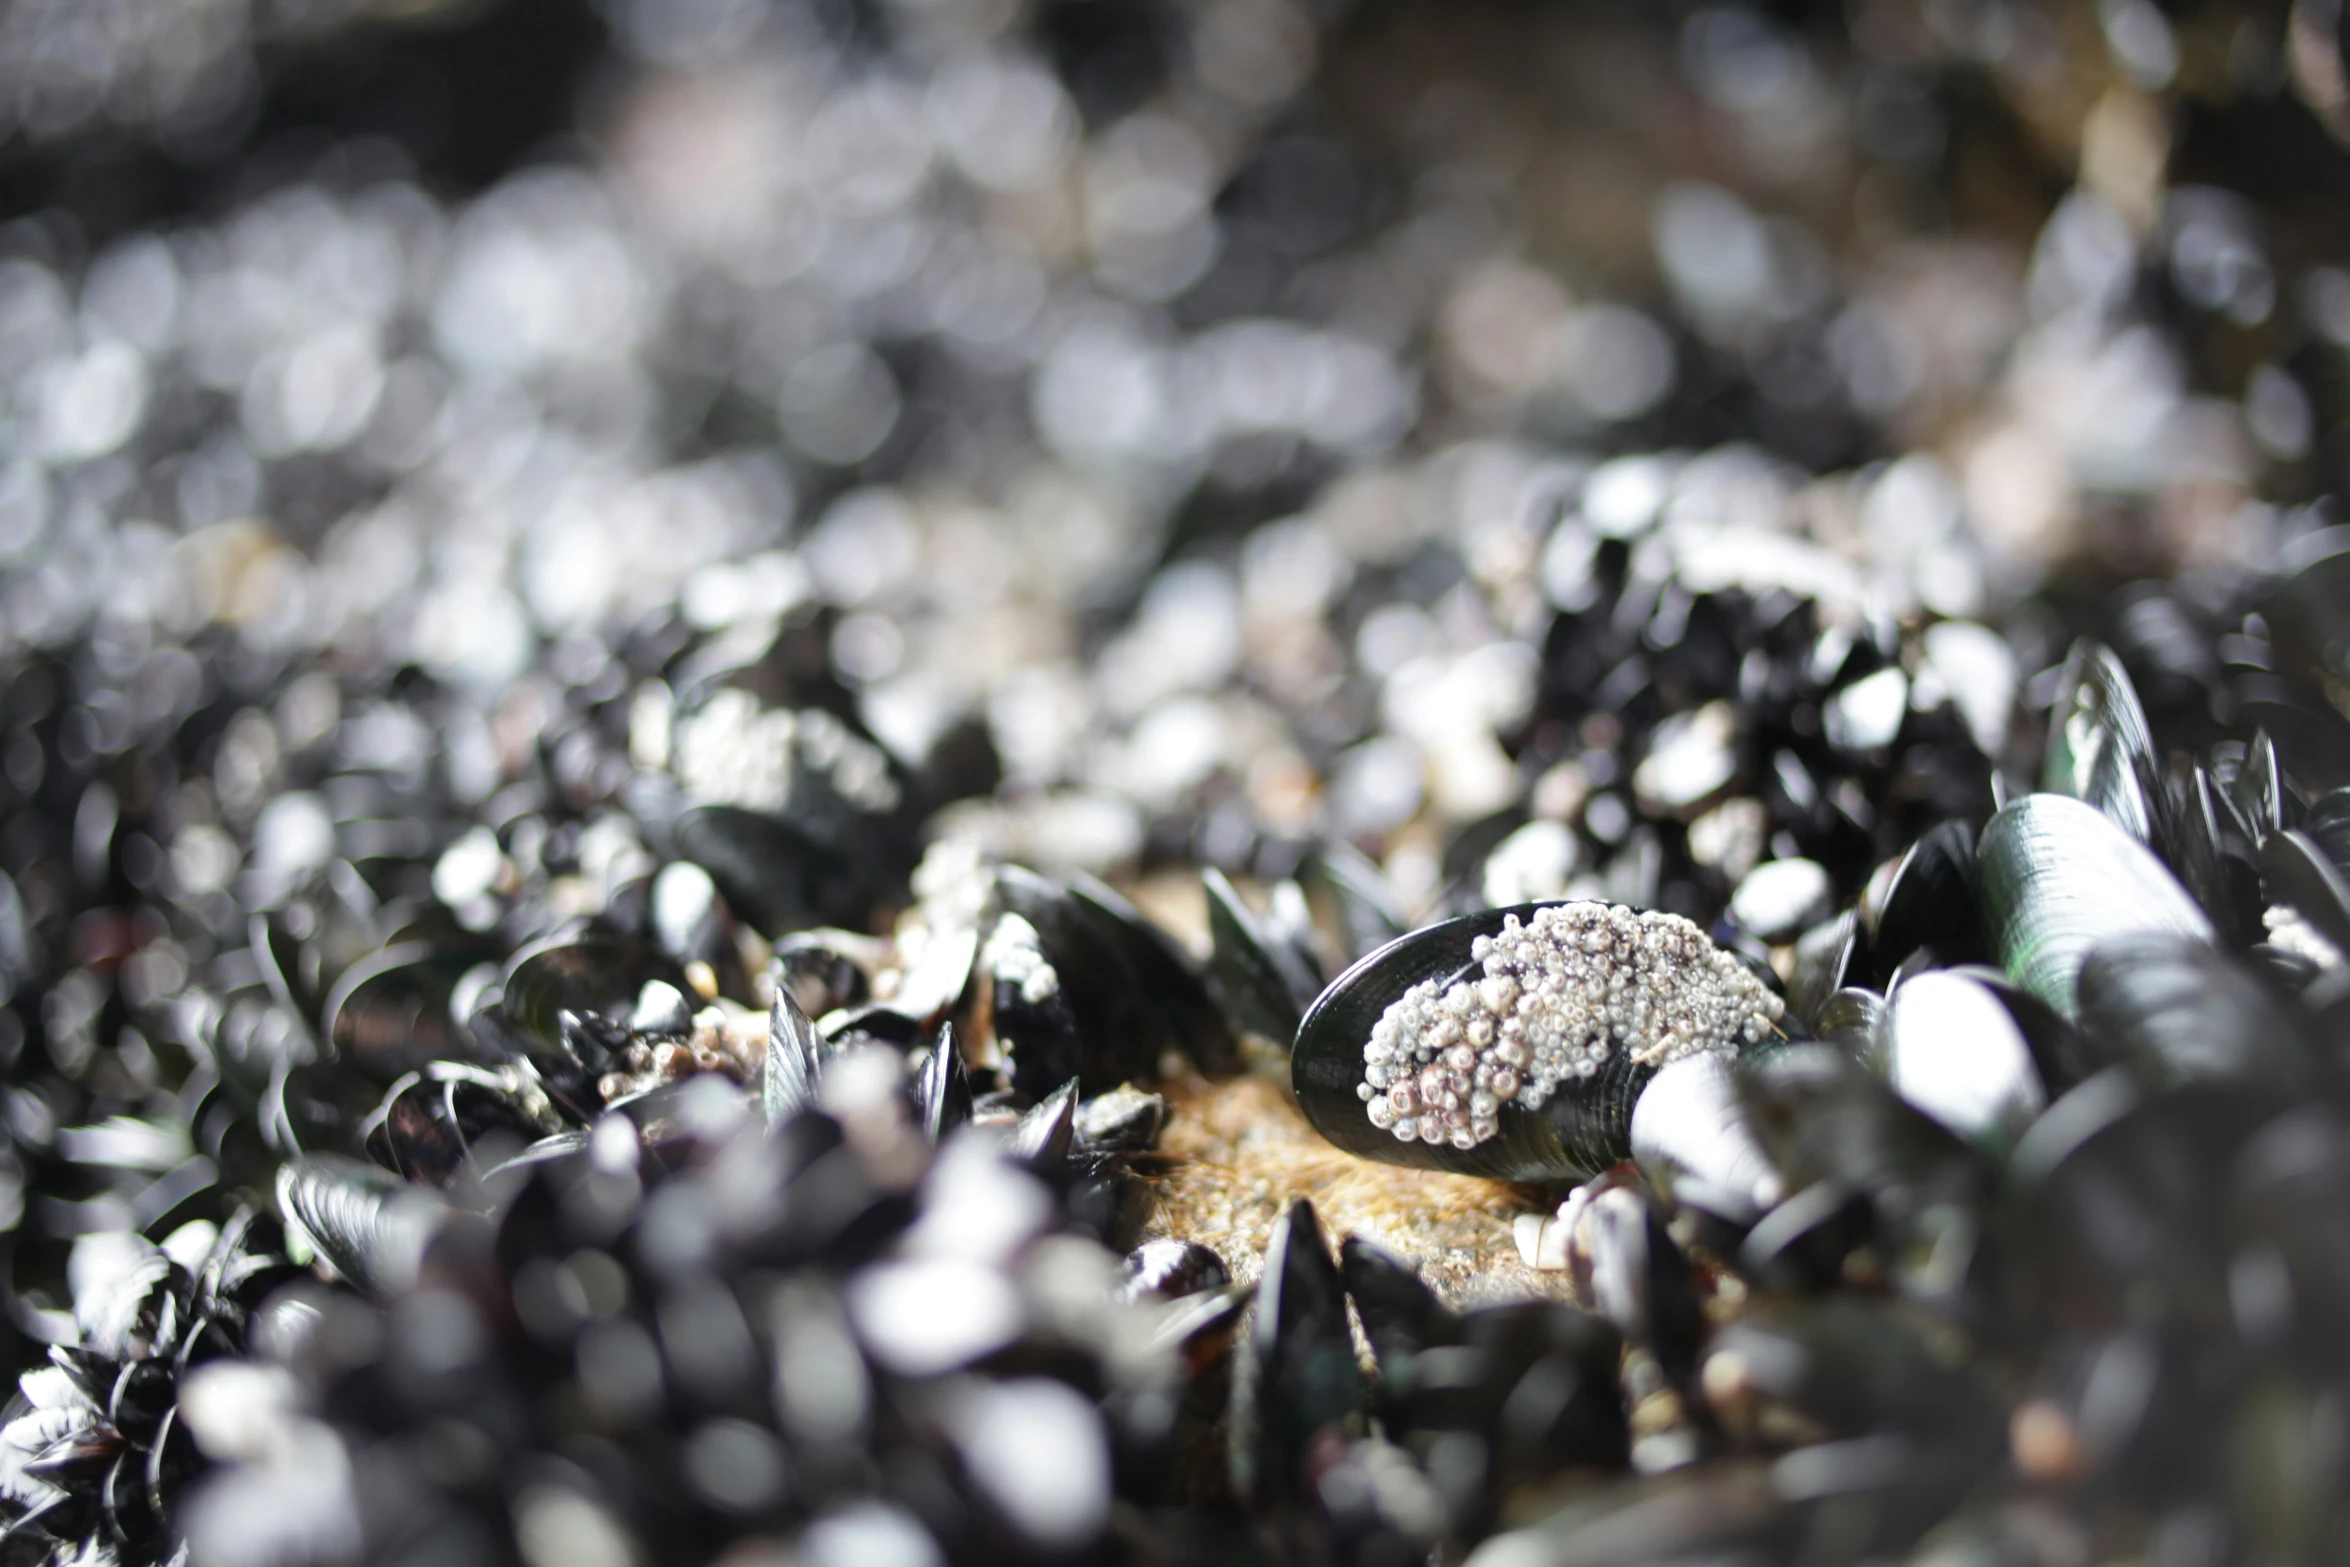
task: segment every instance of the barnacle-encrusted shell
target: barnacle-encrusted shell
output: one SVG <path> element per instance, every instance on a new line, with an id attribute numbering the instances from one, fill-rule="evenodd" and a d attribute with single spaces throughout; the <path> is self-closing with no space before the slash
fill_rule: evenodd
<path id="1" fill-rule="evenodd" d="M 1503 1103 L 1537 1109 L 1567 1081 L 1590 1077 L 1618 1049 L 1640 1064 L 1661 1064 L 1702 1050 L 1729 1051 L 1765 1036 L 1784 1003 L 1684 917 L 1593 902 L 1543 907 L 1526 924 L 1510 916 L 1497 935 L 1477 938 L 1471 949 L 1475 969 L 1415 984 L 1383 1012 L 1364 1047 L 1364 1079 L 1357 1089 L 1371 1122 L 1402 1140 L 1471 1148 L 1495 1136 Z"/>

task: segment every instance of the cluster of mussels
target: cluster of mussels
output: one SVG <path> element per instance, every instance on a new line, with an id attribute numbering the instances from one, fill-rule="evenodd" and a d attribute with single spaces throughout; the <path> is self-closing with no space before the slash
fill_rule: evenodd
<path id="1" fill-rule="evenodd" d="M 0 0 L 0 257 L 0 1383 L 0 1567 L 1324 1562 L 1355 1567 L 1979 1560 L 2039 1567 L 2335 1561 L 2350 1520 L 2350 530 L 2334 525 L 2350 296 L 2331 208 L 2350 136 L 2342 7 L 2102 0 L 1531 6 L 1512 0 L 949 0 Z"/>

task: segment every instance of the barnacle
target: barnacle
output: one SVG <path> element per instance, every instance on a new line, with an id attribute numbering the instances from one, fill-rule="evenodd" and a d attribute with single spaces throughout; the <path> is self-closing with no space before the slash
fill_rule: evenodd
<path id="1" fill-rule="evenodd" d="M 1399 1138 L 1471 1148 L 1497 1134 L 1500 1107 L 1515 1102 L 1534 1110 L 1572 1081 L 1591 1077 L 1619 1051 L 1640 1065 L 1660 1065 L 1700 1051 L 1729 1051 L 1760 1039 L 1784 1010 L 1784 1002 L 1686 918 L 1591 902 L 1539 908 L 1526 923 L 1510 916 L 1498 933 L 1473 943 L 1473 971 L 1415 984 L 1384 1010 L 1363 1047 L 1364 1081 L 1357 1090 L 1372 1123 Z"/>

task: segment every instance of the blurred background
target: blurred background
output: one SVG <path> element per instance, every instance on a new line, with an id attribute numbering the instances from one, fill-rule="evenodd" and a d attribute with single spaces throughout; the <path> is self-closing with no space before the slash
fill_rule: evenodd
<path id="1" fill-rule="evenodd" d="M 2304 528 L 2343 460 L 2345 94 L 2337 6 L 1909 0 L 1767 6 L 1150 0 L 8 0 L 0 38 L 0 653 L 14 669 L 88 635 L 121 702 L 76 716 L 89 755 L 121 751 L 133 713 L 198 706 L 198 682 L 157 650 L 214 636 L 256 691 L 309 662 L 381 686 L 402 670 L 478 710 L 448 756 L 472 799 L 495 785 L 494 729 L 522 732 L 598 669 L 611 634 L 655 617 L 750 642 L 810 606 L 860 722 L 911 766 L 959 732 L 994 752 L 973 780 L 1030 802 L 1073 789 L 1036 855 L 1103 868 L 1145 851 L 1152 823 L 1213 778 L 1246 805 L 1204 857 L 1230 860 L 1254 825 L 1382 833 L 1435 796 L 1457 822 L 1506 793 L 1492 736 L 1525 716 L 1528 662 L 1505 650 L 1451 679 L 1427 658 L 1525 641 L 1562 592 L 1543 545 L 1593 466 L 1612 459 L 1600 531 L 1694 517 L 1739 533 L 1742 570 L 1861 613 L 2001 621 L 2031 670 L 2052 661 L 2023 597 L 2038 588 L 2240 571 Z M 20 723 L 53 715 L 52 680 L 14 691 Z M 32 741 L 19 739 L 10 777 L 37 793 Z M 1415 751 L 1348 749 L 1382 724 Z"/>

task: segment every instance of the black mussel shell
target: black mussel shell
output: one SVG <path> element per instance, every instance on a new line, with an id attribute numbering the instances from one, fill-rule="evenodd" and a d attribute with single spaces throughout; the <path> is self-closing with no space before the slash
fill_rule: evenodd
<path id="1" fill-rule="evenodd" d="M 1906 1558 L 1909 1546 L 1958 1504 L 2003 1445 L 2002 1408 L 1972 1367 L 1953 1361 L 1933 1335 L 1892 1304 L 1860 1297 L 1768 1301 L 1724 1329 L 1709 1347 L 1703 1378 L 1709 1388 L 1721 1388 L 1724 1425 L 1742 1432 L 1766 1410 L 1781 1410 L 1829 1436 L 1828 1442 L 1801 1450 L 1776 1466 L 1777 1485 L 1790 1500 L 1823 1501 L 1823 1493 L 1846 1492 L 1814 1522 L 1815 1531 L 1832 1516 L 1841 1552 L 1854 1560 Z"/>
<path id="2" fill-rule="evenodd" d="M 1079 872 L 1070 879 L 1069 897 L 1105 933 L 1140 981 L 1146 1002 L 1169 1037 L 1166 1043 L 1208 1074 L 1230 1073 L 1239 1067 L 1237 1044 L 1223 1009 L 1217 1005 L 1193 962 L 1170 936 L 1145 917 L 1130 901 L 1097 879 Z"/>
<path id="3" fill-rule="evenodd" d="M 1196 1242 L 1169 1237 L 1146 1241 L 1131 1250 L 1125 1258 L 1118 1293 L 1125 1300 L 1151 1298 L 1174 1300 L 1222 1288 L 1231 1282 L 1229 1271 L 1221 1258 L 1212 1249 Z"/>
<path id="4" fill-rule="evenodd" d="M 1298 1505 L 1309 1482 L 1308 1455 L 1321 1439 L 1352 1434 L 1367 1404 L 1367 1392 L 1355 1356 L 1342 1279 L 1328 1251 L 1311 1203 L 1301 1197 L 1276 1224 L 1268 1245 L 1252 1324 L 1234 1364 L 1229 1452 L 1235 1491 L 1261 1506 L 1276 1509 Z"/>
<path id="5" fill-rule="evenodd" d="M 2140 933 L 2168 933 L 2209 941 L 2214 933 L 2202 909 L 2150 850 L 2089 805 L 2061 795 L 2041 793 L 2024 796 L 2001 809 L 1984 831 L 1978 850 L 1977 896 L 1984 927 L 1997 959 L 2019 986 L 2069 1018 L 2075 1010 L 2075 977 L 2089 950 L 2108 941 Z"/>
<path id="6" fill-rule="evenodd" d="M 1483 1471 L 1462 1521 L 1473 1535 L 1491 1526 L 1493 1511 L 1519 1486 L 1540 1483 L 1574 1467 L 1621 1469 L 1630 1462 L 1630 1430 L 1621 1383 L 1622 1337 L 1608 1321 L 1555 1301 L 1518 1301 L 1473 1309 L 1461 1315 L 1457 1344 L 1423 1352 L 1413 1396 L 1393 1420 L 1400 1440 L 1423 1446 L 1451 1434 L 1463 1455 L 1483 1459 Z"/>
<path id="7" fill-rule="evenodd" d="M 2150 1090 L 2131 1069 L 2115 1066 L 2077 1086 L 2049 1108 L 2019 1142 L 2007 1168 L 2004 1216 L 2019 1265 L 2017 1303 L 2024 1321 L 2044 1315 L 2060 1323 L 2095 1329 L 2125 1321 L 2152 1328 L 2166 1321 L 2225 1340 L 2230 1313 L 2228 1268 L 2213 1263 L 2231 1251 L 2228 1169 L 2236 1151 L 2257 1128 L 2294 1104 L 2293 1097 L 2268 1084 L 2203 1081 L 2185 1089 Z"/>
<path id="8" fill-rule="evenodd" d="M 1861 919 L 1876 980 L 1887 983 L 1895 967 L 1919 949 L 1931 950 L 1944 965 L 1975 961 L 1986 955 L 1974 898 L 1975 839 L 1968 823 L 1954 819 L 1929 830 L 1902 856 L 1880 898 L 1864 899 Z"/>
<path id="9" fill-rule="evenodd" d="M 379 1166 L 330 1155 L 301 1157 L 280 1168 L 277 1183 L 279 1205 L 290 1233 L 298 1232 L 336 1273 L 362 1291 L 382 1298 L 394 1295 L 414 1281 L 424 1250 L 445 1210 L 420 1189 Z"/>
<path id="10" fill-rule="evenodd" d="M 1443 1305 L 1407 1261 L 1359 1236 L 1348 1236 L 1340 1246 L 1341 1275 L 1377 1364 L 1382 1401 L 1391 1403 L 1408 1395 L 1413 1387 L 1417 1357 L 1427 1348 L 1458 1343 L 1459 1319 Z"/>
<path id="11" fill-rule="evenodd" d="M 544 1166 L 562 1164 L 584 1154 L 592 1134 L 589 1130 L 581 1129 L 556 1133 L 536 1140 L 482 1173 L 482 1183 L 485 1189 L 502 1198 L 506 1196 L 534 1171 Z"/>
<path id="12" fill-rule="evenodd" d="M 1307 952 L 1272 935 L 1261 918 L 1243 900 L 1222 872 L 1211 867 L 1203 870 L 1211 947 L 1207 981 L 1235 1030 L 1283 1044 L 1295 1037 L 1300 1018 L 1321 988 Z"/>
<path id="13" fill-rule="evenodd" d="M 1816 1032 L 1824 1006 L 1834 993 L 1856 982 L 1867 965 L 1867 940 L 1856 910 L 1847 909 L 1803 933 L 1795 942 L 1793 967 L 1786 993 L 1789 1014 Z"/>
<path id="14" fill-rule="evenodd" d="M 2289 905 L 2338 948 L 2350 953 L 2350 873 L 2346 873 L 2326 855 L 2316 840 L 2300 830 L 2289 830 L 2271 835 L 2261 849 L 2261 871 L 2271 901 Z"/>
<path id="15" fill-rule="evenodd" d="M 2282 576 L 2272 588 L 2264 611 L 2278 644 L 2334 678 L 2350 680 L 2350 619 L 2342 610 L 2350 601 L 2350 526 L 2332 526 L 2288 542 L 2278 561 Z"/>
<path id="16" fill-rule="evenodd" d="M 1964 973 L 1932 970 L 1908 976 L 1893 990 L 1869 1055 L 1869 1064 L 1903 1100 L 1959 1136 L 1989 1150 L 2005 1150 L 2046 1105 L 2049 1095 L 2027 1034 L 1996 991 Z"/>
<path id="17" fill-rule="evenodd" d="M 253 912 L 248 922 L 250 949 L 265 986 L 275 1001 L 306 1024 L 324 1013 L 324 997 L 318 985 L 320 960 L 315 948 L 307 946 L 291 932 L 283 911 L 265 910 Z"/>
<path id="18" fill-rule="evenodd" d="M 1005 1136 L 1004 1149 L 1008 1157 L 1039 1169 L 1053 1169 L 1066 1162 L 1075 1136 L 1075 1114 L 1079 1099 L 1079 1084 L 1073 1078 L 1022 1115 Z"/>
<path id="19" fill-rule="evenodd" d="M 1066 887 L 1018 866 L 1003 866 L 994 875 L 995 921 L 1014 915 L 1035 933 L 1035 952 L 1052 970 L 1055 983 L 1041 993 L 986 971 L 988 948 L 1001 923 L 990 924 L 967 1003 L 985 986 L 990 1031 L 1009 1048 L 1012 1087 L 1030 1098 L 1042 1098 L 1076 1075 L 1090 1094 L 1154 1072 L 1169 1049 L 1186 1053 L 1206 1071 L 1230 1070 L 1237 1052 L 1227 1024 L 1200 980 L 1172 943 L 1108 888 L 1083 881 Z"/>
<path id="20" fill-rule="evenodd" d="M 2299 1016 L 2246 964 L 2193 939 L 2146 934 L 2110 942 L 2091 952 L 2078 978 L 2079 1027 L 2092 1049 L 2131 1069 L 2153 1089 L 2212 1082 L 2266 1083 L 2290 1092 L 2310 1092 L 2322 1085 L 2323 1063 Z"/>
<path id="21" fill-rule="evenodd" d="M 1168 1120 L 1168 1105 L 1162 1096 L 1128 1085 L 1084 1100 L 1078 1105 L 1074 1122 L 1076 1138 L 1081 1145 L 1106 1155 L 1144 1153 L 1156 1147 Z"/>
<path id="22" fill-rule="evenodd" d="M 362 1152 L 365 1124 L 380 1104 L 383 1088 L 371 1079 L 331 1061 L 296 1062 L 284 1059 L 276 1064 L 261 1101 L 262 1133 L 270 1147 L 282 1153 Z"/>
<path id="23" fill-rule="evenodd" d="M 554 1128 L 525 1107 L 519 1068 L 496 1071 L 445 1061 L 395 1083 L 363 1134 L 369 1156 L 408 1179 L 436 1186 L 447 1186 L 483 1140 L 501 1136 L 510 1150 L 522 1146 Z"/>
<path id="24" fill-rule="evenodd" d="M 2135 689 L 2119 658 L 2099 642 L 2084 638 L 2072 647 L 2052 712 L 2041 783 L 2044 791 L 2082 799 L 2144 845 L 2156 843 L 2163 773 L 2146 716 Z"/>
<path id="25" fill-rule="evenodd" d="M 880 863 L 891 858 L 882 835 L 870 831 L 849 833 L 847 840 L 815 830 L 814 824 L 774 817 L 727 805 L 695 805 L 680 811 L 668 828 L 677 855 L 705 868 L 728 903 L 761 932 L 777 932 L 818 924 L 864 925 L 876 904 L 902 876 L 904 868 Z"/>
<path id="26" fill-rule="evenodd" d="M 2234 681 L 2236 723 L 2259 728 L 2271 736 L 2288 781 L 2285 791 L 2289 826 L 2295 786 L 2320 791 L 2350 784 L 2350 722 L 2305 682 L 2285 675 L 2258 671 L 2240 673 Z"/>
<path id="27" fill-rule="evenodd" d="M 942 1025 L 910 1084 L 917 1126 L 928 1141 L 935 1144 L 954 1128 L 973 1119 L 973 1098 L 951 1023 Z"/>
<path id="28" fill-rule="evenodd" d="M 451 999 L 462 976 L 490 955 L 482 949 L 440 949 L 422 940 L 392 944 L 358 961 L 337 980 L 325 1004 L 325 1033 L 336 1061 L 382 1085 L 435 1060 L 471 1056 L 473 1047 L 451 1012 Z"/>
<path id="29" fill-rule="evenodd" d="M 659 981 L 690 997 L 694 992 L 681 966 L 649 941 L 592 934 L 558 935 L 526 947 L 509 961 L 503 982 L 501 1006 L 508 1021 L 543 1045 L 554 1045 L 564 1037 L 562 1014 L 600 1018 L 624 1026 L 633 1014 L 645 984 Z"/>
<path id="30" fill-rule="evenodd" d="M 2264 933 L 2258 858 L 2259 832 L 2244 819 L 2235 802 L 2204 766 L 2193 768 L 2175 814 L 2176 844 L 2181 874 L 2224 938 L 2234 947 L 2241 948 L 2259 941 Z"/>
<path id="31" fill-rule="evenodd" d="M 778 986 L 788 986 L 801 1006 L 814 1018 L 865 1001 L 871 982 L 859 955 L 879 945 L 871 938 L 840 931 L 797 931 L 780 939 L 774 946 L 771 977 Z"/>
<path id="32" fill-rule="evenodd" d="M 2079 1025 L 2024 989 L 2004 971 L 1987 964 L 1969 964 L 1949 971 L 1977 984 L 1997 998 L 2015 1027 L 2021 1031 L 2039 1076 L 2052 1098 L 2109 1065 L 2111 1060 L 2086 1039 Z"/>
<path id="33" fill-rule="evenodd" d="M 1508 1102 L 1499 1109 L 1497 1135 L 1467 1150 L 1401 1139 L 1371 1124 L 1356 1087 L 1363 1082 L 1363 1046 L 1386 1008 L 1422 980 L 1453 975 L 1471 966 L 1475 939 L 1499 934 L 1508 918 L 1528 921 L 1546 902 L 1465 915 L 1404 935 L 1358 961 L 1325 990 L 1300 1025 L 1292 1053 L 1292 1083 L 1300 1109 L 1319 1133 L 1342 1150 L 1383 1162 L 1521 1182 L 1588 1178 L 1630 1156 L 1633 1107 L 1657 1068 L 1632 1061 L 1628 1052 L 1614 1051 L 1592 1077 L 1561 1087 L 1536 1111 Z"/>
<path id="34" fill-rule="evenodd" d="M 2229 785 L 2230 794 L 2252 831 L 2256 848 L 2270 835 L 2285 828 L 2288 824 L 2285 788 L 2275 745 L 2264 729 L 2257 729 L 2247 747 L 2243 761 Z"/>
<path id="35" fill-rule="evenodd" d="M 1699 1052 L 1658 1067 L 1632 1109 L 1628 1131 L 1630 1154 L 1659 1194 L 1743 1229 L 1779 1200 L 1784 1189 L 1778 1172 L 1746 1118 L 1730 1058 L 1717 1052 Z"/>
<path id="36" fill-rule="evenodd" d="M 1815 1036 L 1857 1060 L 1862 1060 L 1874 1046 L 1886 1006 L 1886 998 L 1878 992 L 1861 986 L 1847 986 L 1830 995 L 1819 1009 L 1814 1025 Z"/>
<path id="37" fill-rule="evenodd" d="M 2287 1112 L 2259 1130 L 2241 1150 L 2232 1173 L 2232 1236 L 2244 1255 L 2266 1254 L 2285 1263 L 2291 1286 L 2285 1299 L 2272 1301 L 2260 1336 L 2289 1343 L 2294 1363 L 2338 1379 L 2346 1369 L 2345 1342 L 2337 1326 L 2350 1308 L 2350 1237 L 2340 1219 L 2350 1208 L 2350 1127 L 2337 1107 L 2317 1102 Z"/>
<path id="38" fill-rule="evenodd" d="M 1342 961 L 1352 963 L 1408 932 L 1409 923 L 1379 867 L 1349 842 L 1334 840 L 1323 845 L 1300 865 L 1297 877 L 1311 904 L 1323 911 L 1328 925 L 1338 933 Z"/>
<path id="39" fill-rule="evenodd" d="M 1991 1166 L 1973 1147 L 1905 1101 L 1860 1064 L 1825 1044 L 1796 1043 L 1750 1056 L 1737 1073 L 1743 1101 L 1790 1194 L 1754 1225 L 1740 1248 L 1741 1265 L 1764 1285 L 1819 1288 L 1845 1280 L 1851 1259 L 1865 1251 L 1905 1296 L 1965 1316 L 1981 1305 L 1975 1283 L 1981 1212 L 1991 1188 Z"/>
<path id="40" fill-rule="evenodd" d="M 1648 1349 L 1675 1382 L 1686 1386 L 1709 1328 L 1690 1261 L 1672 1237 L 1658 1206 L 1636 1187 L 1620 1186 L 1601 1191 L 1592 1199 L 1580 1225 L 1588 1237 L 1588 1290 L 1594 1306 L 1627 1340 Z"/>
<path id="41" fill-rule="evenodd" d="M 643 888 L 648 902 L 647 928 L 668 955 L 681 965 L 698 962 L 709 964 L 721 990 L 737 992 L 744 979 L 737 927 L 731 911 L 707 871 L 689 861 L 676 860 L 663 867 Z"/>
<path id="42" fill-rule="evenodd" d="M 769 1037 L 762 1073 L 762 1108 L 770 1125 L 778 1125 L 815 1106 L 823 1053 L 815 1026 L 794 1000 L 788 987 L 777 985 L 771 1007 Z"/>
<path id="43" fill-rule="evenodd" d="M 1738 1390 L 1731 1396 L 1758 1398 L 1795 1410 L 1832 1437 L 1855 1437 L 1894 1429 L 1967 1445 L 1994 1443 L 2003 1432 L 1997 1409 L 1969 1366 L 1954 1362 L 1908 1314 L 1880 1300 L 1848 1298 L 1765 1301 L 1717 1335 L 1708 1355 L 1733 1357 L 1739 1375 L 1721 1379 Z M 1962 1489 L 1969 1471 L 1961 1469 L 1945 1478 Z"/>
<path id="44" fill-rule="evenodd" d="M 2350 869 L 2350 787 L 2329 790 L 2312 801 L 2299 824 L 2299 829 L 2319 845 L 2336 867 Z"/>

